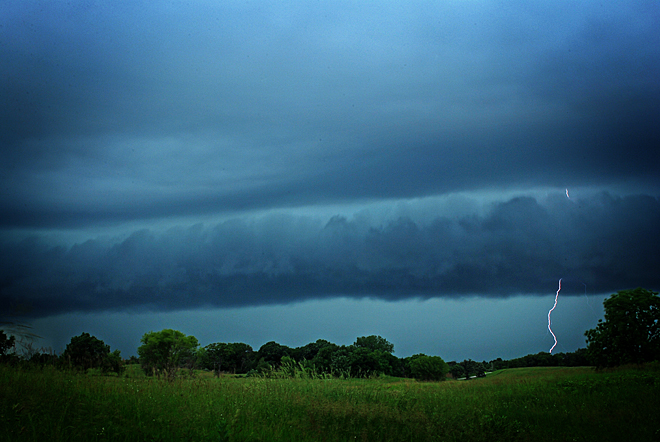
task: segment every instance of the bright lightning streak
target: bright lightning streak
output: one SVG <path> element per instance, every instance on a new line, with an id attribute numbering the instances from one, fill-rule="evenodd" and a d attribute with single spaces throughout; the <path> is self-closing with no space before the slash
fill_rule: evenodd
<path id="1" fill-rule="evenodd" d="M 551 328 L 551 314 L 557 305 L 558 297 L 559 293 L 561 289 L 561 283 L 562 279 L 560 277 L 559 281 L 559 285 L 558 289 L 556 293 L 555 299 L 553 307 L 549 310 L 548 315 L 548 329 L 552 335 L 554 339 L 554 345 L 550 348 L 549 352 L 550 354 L 557 344 L 557 339 Z"/>

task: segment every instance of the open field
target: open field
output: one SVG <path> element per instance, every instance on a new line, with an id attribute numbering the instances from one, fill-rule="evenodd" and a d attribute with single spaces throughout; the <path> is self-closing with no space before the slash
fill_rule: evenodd
<path id="1" fill-rule="evenodd" d="M 589 368 L 532 368 L 510 369 L 493 373 L 484 378 L 461 382 L 422 383 L 398 378 L 358 379 L 278 379 L 223 377 L 215 379 L 204 373 L 193 379 L 181 379 L 171 383 L 143 377 L 133 370 L 121 378 L 71 374 L 49 369 L 21 370 L 0 366 L 0 441 L 45 441 L 353 441 L 619 441 L 626 440 L 645 441 L 660 440 L 660 367 L 657 363 L 641 368 L 628 368 L 598 373 Z"/>

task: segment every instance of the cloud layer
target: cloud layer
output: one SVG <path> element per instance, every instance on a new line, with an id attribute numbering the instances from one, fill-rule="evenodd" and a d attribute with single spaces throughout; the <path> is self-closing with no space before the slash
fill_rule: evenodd
<path id="1" fill-rule="evenodd" d="M 289 2 L 167 4 L 151 1 L 65 4 L 26 1 L 3 4 L 0 19 L 1 60 L 0 105 L 0 228 L 71 227 L 165 217 L 394 198 L 409 198 L 488 188 L 523 189 L 532 186 L 618 186 L 634 192 L 657 194 L 660 189 L 658 146 L 660 142 L 660 54 L 657 4 L 646 1 L 613 5 L 531 2 L 459 2 L 363 5 L 352 2 L 311 3 Z"/>
<path id="2" fill-rule="evenodd" d="M 486 213 L 419 221 L 403 216 L 378 225 L 365 213 L 350 217 L 336 216 L 326 221 L 302 216 L 278 215 L 234 219 L 212 226 L 177 227 L 159 233 L 139 229 L 123 240 L 93 239 L 68 247 L 52 247 L 35 238 L 2 245 L 0 289 L 2 305 L 27 306 L 34 317 L 72 311 L 152 309 L 162 310 L 271 304 L 337 296 L 370 297 L 393 300 L 415 297 L 455 297 L 474 294 L 499 298 L 519 294 L 546 294 L 560 276 L 575 286 L 587 285 L 591 293 L 605 293 L 637 286 L 660 287 L 657 227 L 660 223 L 660 201 L 648 196 L 617 197 L 604 193 L 576 200 L 553 196 L 540 201 L 531 197 L 518 197 L 495 204 Z"/>

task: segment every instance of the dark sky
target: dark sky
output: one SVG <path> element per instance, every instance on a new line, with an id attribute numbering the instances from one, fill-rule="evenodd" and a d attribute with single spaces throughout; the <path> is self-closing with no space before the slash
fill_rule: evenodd
<path id="1" fill-rule="evenodd" d="M 96 331 L 131 355 L 150 318 L 171 318 L 151 325 L 163 328 L 175 323 L 189 333 L 207 333 L 209 342 L 248 341 L 256 347 L 276 337 L 300 345 L 322 338 L 388 333 L 408 351 L 442 355 L 448 349 L 424 337 L 441 329 L 405 328 L 432 310 L 509 312 L 512 299 L 551 308 L 559 277 L 565 280 L 565 295 L 586 300 L 566 316 L 580 317 L 566 330 L 568 352 L 583 344 L 583 331 L 594 326 L 602 306 L 588 303 L 590 294 L 598 297 L 635 286 L 660 289 L 660 153 L 660 10 L 653 1 L 615 3 L 571 2 L 270 2 L 44 2 L 27 0 L 0 4 L 0 302 L 3 320 L 32 321 L 48 344 L 60 349 L 75 333 Z M 503 317 L 491 327 L 513 330 L 485 350 L 476 327 L 464 346 L 450 351 L 454 358 L 513 357 L 546 350 L 547 336 L 518 345 L 514 341 L 524 334 Z M 290 318 L 286 334 L 275 323 L 258 334 L 239 328 L 265 316 Z M 333 312 L 333 321 L 305 322 L 296 311 Z M 470 313 L 438 314 L 446 327 L 472 321 Z M 222 317 L 214 335 L 200 329 Z M 350 319 L 358 309 L 369 330 Z M 544 313 L 529 323 L 548 328 Z M 226 320 L 244 315 L 241 327 Z"/>

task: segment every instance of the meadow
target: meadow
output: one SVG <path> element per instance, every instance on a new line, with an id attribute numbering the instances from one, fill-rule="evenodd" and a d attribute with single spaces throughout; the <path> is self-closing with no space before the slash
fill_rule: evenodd
<path id="1" fill-rule="evenodd" d="M 121 376 L 104 376 L 63 372 L 49 367 L 18 369 L 0 365 L 0 441 L 367 441 L 587 441 L 660 440 L 660 364 L 598 372 L 588 367 L 519 368 L 494 372 L 483 378 L 468 381 L 420 382 L 402 378 L 340 379 L 239 377 L 226 375 L 216 378 L 205 372 L 171 382 L 145 377 L 134 365 Z"/>

